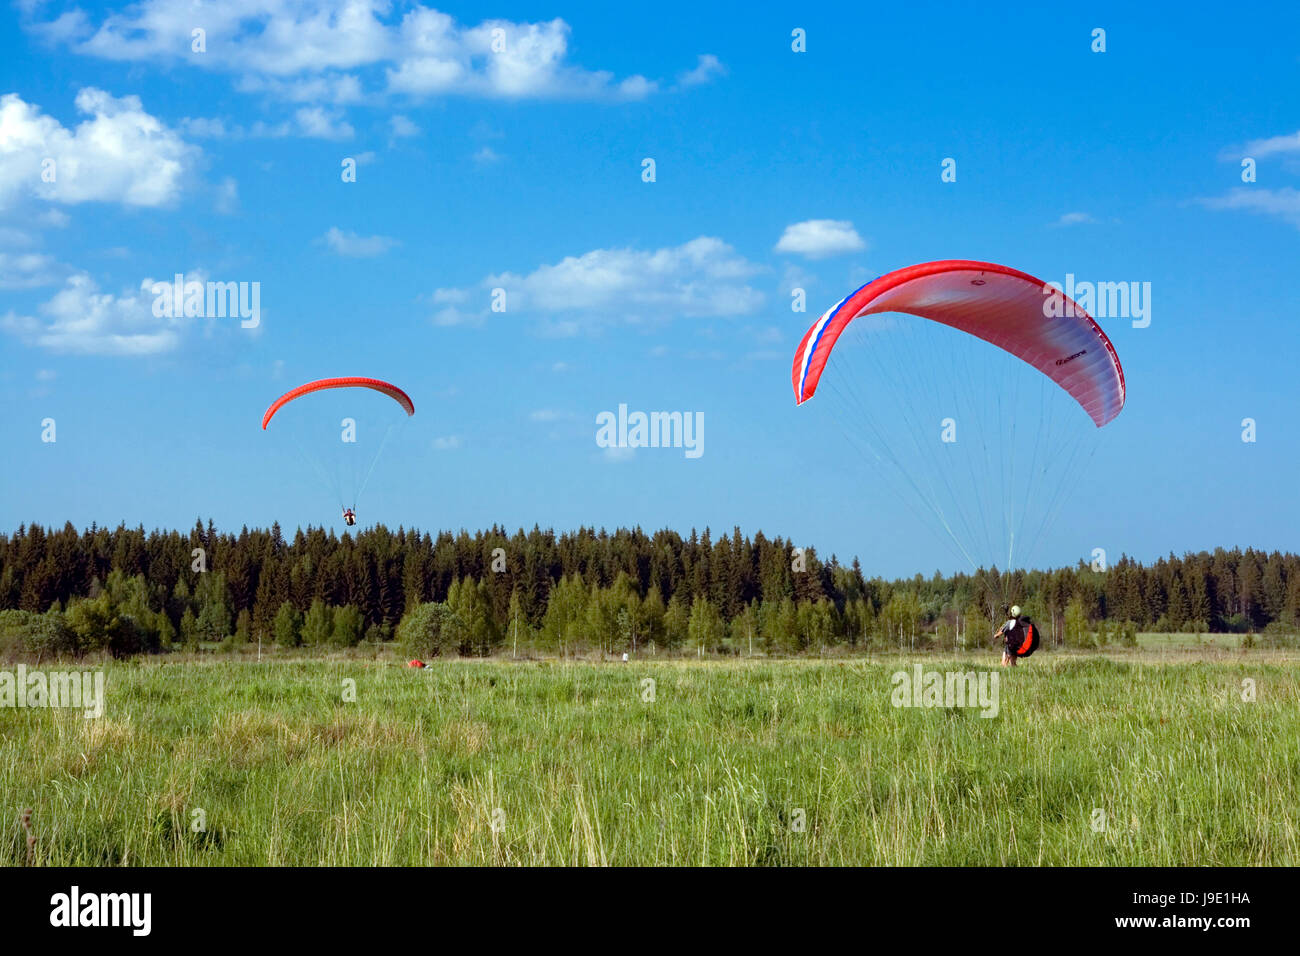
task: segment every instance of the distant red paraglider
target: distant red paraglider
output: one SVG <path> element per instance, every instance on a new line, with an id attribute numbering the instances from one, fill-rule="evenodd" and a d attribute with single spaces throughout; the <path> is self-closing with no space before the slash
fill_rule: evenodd
<path id="1" fill-rule="evenodd" d="M 401 420 L 388 424 L 376 449 L 373 444 L 357 446 L 355 419 L 345 419 L 349 434 L 335 449 L 365 447 L 365 453 L 346 454 L 336 457 L 318 455 L 319 434 L 305 444 L 298 442 L 300 452 L 313 466 L 322 480 L 329 485 L 337 498 L 344 523 L 349 527 L 355 527 L 357 501 L 365 487 L 393 430 Z M 410 397 L 399 387 L 383 380 L 366 377 L 349 376 L 316 380 L 297 387 L 280 396 L 266 410 L 260 423 L 264 432 L 282 407 L 306 396 L 333 389 L 357 389 L 373 391 L 392 399 L 408 417 L 414 416 L 414 406 Z M 293 425 L 287 426 L 292 434 Z"/>
<path id="2" fill-rule="evenodd" d="M 305 395 L 324 390 L 344 388 L 365 388 L 379 392 L 397 401 L 409 416 L 414 414 L 413 402 L 405 392 L 393 384 L 378 379 L 363 377 L 341 377 L 313 381 L 291 390 L 278 398 L 266 411 L 262 420 L 262 429 L 265 430 L 277 411 L 286 404 Z"/>

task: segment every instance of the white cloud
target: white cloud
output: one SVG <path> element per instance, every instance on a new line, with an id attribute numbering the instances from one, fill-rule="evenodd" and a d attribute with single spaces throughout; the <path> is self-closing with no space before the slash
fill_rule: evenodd
<path id="1" fill-rule="evenodd" d="M 217 211 L 223 214 L 230 214 L 236 211 L 239 206 L 238 183 L 233 177 L 225 177 L 218 186 L 215 207 Z"/>
<path id="2" fill-rule="evenodd" d="M 24 194 L 66 204 L 94 201 L 118 202 L 132 206 L 155 207 L 169 205 L 177 198 L 199 155 L 197 148 L 185 142 L 179 134 L 145 111 L 137 96 L 116 97 L 89 86 L 76 94 L 76 108 L 90 117 L 71 131 L 14 93 L 0 97 L 0 208 Z M 53 160 L 54 181 L 46 182 L 41 174 L 46 160 Z"/>
<path id="3" fill-rule="evenodd" d="M 463 447 L 463 439 L 457 435 L 441 436 L 434 439 L 433 444 L 434 449 L 440 451 L 448 451 L 457 450 Z"/>
<path id="4" fill-rule="evenodd" d="M 366 100 L 359 77 L 349 74 L 330 75 L 288 80 L 276 77 L 245 76 L 236 83 L 236 90 L 247 93 L 265 93 L 283 101 L 341 106 L 358 104 Z"/>
<path id="5" fill-rule="evenodd" d="M 25 27 L 48 41 L 68 45 L 76 52 L 110 60 L 186 66 L 239 75 L 241 90 L 264 92 L 288 101 L 341 104 L 361 101 L 367 96 L 355 71 L 383 66 L 388 92 L 419 96 L 450 94 L 510 98 L 640 99 L 654 92 L 656 84 L 639 75 L 617 80 L 612 72 L 588 70 L 568 62 L 570 26 L 561 19 L 528 24 L 493 18 L 472 26 L 458 23 L 452 16 L 419 4 L 410 9 L 380 0 L 141 0 L 96 22 L 79 10 L 45 22 L 26 21 Z M 200 24 L 206 32 L 207 52 L 191 52 L 191 31 Z"/>
<path id="6" fill-rule="evenodd" d="M 1280 154 L 1300 153 L 1300 131 L 1293 133 L 1257 139 L 1247 142 L 1243 147 L 1224 150 L 1221 154 L 1222 159 L 1233 161 L 1246 157 L 1250 157 L 1258 160 Z"/>
<path id="7" fill-rule="evenodd" d="M 391 134 L 394 139 L 409 138 L 419 135 L 421 131 L 418 125 L 402 114 L 397 114 L 390 117 L 389 122 Z"/>
<path id="8" fill-rule="evenodd" d="M 536 422 L 553 422 L 573 417 L 571 415 L 552 409 L 540 409 L 532 411 L 529 415 L 529 420 Z"/>
<path id="9" fill-rule="evenodd" d="M 601 249 L 543 266 L 526 275 L 506 273 L 485 277 L 483 287 L 506 289 L 509 311 L 537 311 L 547 313 L 599 312 L 628 318 L 717 317 L 751 313 L 761 306 L 764 296 L 745 282 L 762 270 L 716 237 L 700 237 L 678 246 L 648 251 L 629 249 Z"/>
<path id="10" fill-rule="evenodd" d="M 268 123 L 259 119 L 246 131 L 239 129 L 236 134 L 240 138 L 247 136 L 257 138 L 282 138 L 290 136 L 297 130 L 293 123 L 286 121 L 278 123 Z"/>
<path id="11" fill-rule="evenodd" d="M 778 295 L 790 301 L 796 289 L 802 289 L 807 297 L 819 284 L 817 277 L 808 271 L 802 264 L 788 261 L 784 264 L 780 281 L 777 283 Z"/>
<path id="12" fill-rule="evenodd" d="M 222 118 L 188 117 L 181 120 L 180 126 L 187 134 L 196 138 L 240 140 L 251 138 L 274 139 L 296 136 L 337 141 L 354 138 L 356 130 L 344 119 L 340 110 L 321 107 L 302 107 L 295 111 L 292 118 L 278 122 L 256 121 L 248 128 L 236 123 L 228 123 Z"/>
<path id="13" fill-rule="evenodd" d="M 608 445 L 603 447 L 602 452 L 602 456 L 605 461 L 614 464 L 627 462 L 633 460 L 636 455 L 636 449 L 632 447 Z"/>
<path id="14" fill-rule="evenodd" d="M 714 77 L 726 75 L 727 71 L 725 67 L 714 54 L 703 54 L 698 57 L 697 65 L 692 70 L 682 73 L 678 79 L 679 86 L 685 88 L 705 84 L 711 81 Z"/>
<path id="15" fill-rule="evenodd" d="M 436 311 L 432 317 L 433 324 L 442 327 L 450 327 L 460 325 L 479 325 L 485 320 L 481 314 L 467 312 L 452 305 Z"/>
<path id="16" fill-rule="evenodd" d="M 471 296 L 469 290 L 452 288 L 438 288 L 430 298 L 434 305 L 442 306 L 432 315 L 432 321 L 435 326 L 448 327 L 465 324 L 478 326 L 485 319 L 482 314 L 462 308 Z"/>
<path id="17" fill-rule="evenodd" d="M 366 237 L 344 231 L 332 226 L 320 240 L 338 255 L 351 258 L 367 258 L 380 256 L 399 244 L 396 239 L 380 235 Z"/>
<path id="18" fill-rule="evenodd" d="M 1060 226 L 1067 226 L 1085 224 L 1092 224 L 1096 223 L 1095 217 L 1085 212 L 1070 212 L 1064 214 L 1056 221 L 1055 225 Z"/>
<path id="19" fill-rule="evenodd" d="M 494 150 L 488 146 L 482 146 L 473 156 L 474 161 L 482 165 L 487 165 L 494 164 L 500 161 L 502 157 Z"/>
<path id="20" fill-rule="evenodd" d="M 776 246 L 776 251 L 800 255 L 812 259 L 817 259 L 864 250 L 867 246 L 855 229 L 851 221 L 829 220 L 822 219 L 805 221 L 787 226 Z"/>
<path id="21" fill-rule="evenodd" d="M 318 107 L 305 107 L 295 111 L 295 120 L 299 131 L 304 137 L 331 140 L 351 139 L 355 134 L 353 127 L 334 112 Z"/>
<path id="22" fill-rule="evenodd" d="M 298 0 L 142 0 L 106 16 L 96 28 L 85 15 L 59 19 L 60 26 L 53 31 L 38 23 L 33 29 L 69 43 L 75 51 L 109 60 L 163 63 L 182 62 L 200 68 L 240 73 L 283 76 L 355 68 L 393 55 L 391 30 L 375 15 L 386 12 L 388 3 L 359 0 L 327 0 L 315 3 Z M 206 32 L 207 52 L 191 52 L 191 31 L 200 24 Z"/>
<path id="23" fill-rule="evenodd" d="M 155 280 L 145 279 L 138 289 L 120 294 L 100 293 L 89 275 L 80 273 L 69 278 L 63 288 L 39 308 L 40 317 L 18 315 L 11 311 L 0 319 L 0 329 L 33 346 L 59 353 L 88 355 L 143 356 L 171 351 L 181 343 L 184 329 L 195 324 L 196 320 L 158 317 L 153 314 L 154 293 L 150 292 Z"/>
<path id="24" fill-rule="evenodd" d="M 0 289 L 14 289 L 31 288 L 55 284 L 64 272 L 50 255 L 38 253 L 28 253 L 12 254 L 0 252 Z"/>
<path id="25" fill-rule="evenodd" d="M 37 237 L 20 229 L 8 226 L 0 226 L 0 246 L 15 248 L 20 247 L 25 248 L 34 245 Z"/>
<path id="26" fill-rule="evenodd" d="M 657 91 L 658 87 L 657 83 L 639 75 L 635 75 L 627 78 L 619 83 L 617 89 L 619 98 L 627 100 L 641 100 L 647 98 Z"/>
<path id="27" fill-rule="evenodd" d="M 574 320 L 566 320 L 544 319 L 538 327 L 538 331 L 541 336 L 548 338 L 572 338 L 578 336 L 583 330 L 583 324 Z"/>
<path id="28" fill-rule="evenodd" d="M 223 139 L 230 135 L 224 122 L 221 118 L 185 117 L 180 121 L 179 126 L 186 134 L 194 138 Z"/>
<path id="29" fill-rule="evenodd" d="M 1274 190 L 1253 186 L 1234 189 L 1224 196 L 1207 198 L 1198 201 L 1208 208 L 1219 210 L 1241 210 L 1281 218 L 1300 229 L 1300 191 L 1290 187 Z"/>
<path id="30" fill-rule="evenodd" d="M 500 98 L 641 99 L 653 92 L 656 85 L 639 75 L 616 82 L 608 71 L 590 71 L 566 63 L 570 26 L 558 18 L 545 23 L 514 23 L 496 18 L 468 28 L 459 26 L 449 15 L 421 6 L 403 16 L 397 42 L 400 50 L 395 64 L 386 71 L 390 91 L 418 96 L 461 94 Z"/>
<path id="31" fill-rule="evenodd" d="M 463 304 L 469 300 L 470 294 L 468 290 L 456 288 L 438 288 L 433 294 L 432 299 L 437 304 Z"/>

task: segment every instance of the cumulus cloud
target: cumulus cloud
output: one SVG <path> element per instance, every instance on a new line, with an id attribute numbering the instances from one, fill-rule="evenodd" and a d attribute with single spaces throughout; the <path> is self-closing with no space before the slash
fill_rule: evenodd
<path id="1" fill-rule="evenodd" d="M 407 117 L 399 113 L 390 117 L 389 123 L 392 139 L 410 138 L 419 135 L 421 131 L 419 127 Z"/>
<path id="2" fill-rule="evenodd" d="M 721 317 L 753 313 L 763 303 L 763 295 L 746 282 L 762 270 L 716 237 L 700 237 L 678 246 L 648 251 L 629 249 L 601 249 L 540 267 L 525 276 L 508 272 L 486 277 L 482 284 L 485 288 L 505 288 L 510 311 L 535 311 L 545 313 L 599 312 L 628 318 Z"/>
<path id="3" fill-rule="evenodd" d="M 829 220 L 822 219 L 805 221 L 787 226 L 775 247 L 778 252 L 800 255 L 813 260 L 864 250 L 866 245 L 853 226 L 852 221 Z"/>
<path id="4" fill-rule="evenodd" d="M 601 456 L 604 461 L 614 464 L 623 463 L 631 461 L 636 457 L 636 448 L 625 446 L 619 446 L 609 445 L 602 449 Z"/>
<path id="5" fill-rule="evenodd" d="M 1237 188 L 1222 196 L 1205 198 L 1198 201 L 1205 207 L 1218 210 L 1239 210 L 1279 218 L 1300 229 L 1300 190 L 1289 187 L 1274 190 L 1252 186 Z"/>
<path id="6" fill-rule="evenodd" d="M 639 99 L 652 94 L 656 85 L 639 75 L 616 81 L 611 72 L 587 70 L 567 63 L 570 26 L 559 18 L 543 23 L 515 23 L 494 18 L 473 27 L 461 27 L 448 15 L 426 7 L 418 7 L 404 15 L 398 31 L 396 62 L 385 71 L 390 91 L 418 96 L 463 94 L 512 99 L 529 98 L 603 99 L 610 98 Z"/>
<path id="7" fill-rule="evenodd" d="M 20 229 L 9 226 L 0 226 L 0 246 L 13 247 L 28 247 L 34 245 L 37 237 Z"/>
<path id="8" fill-rule="evenodd" d="M 1088 213 L 1084 212 L 1070 212 L 1064 214 L 1056 221 L 1055 225 L 1060 226 L 1066 226 L 1086 224 L 1094 224 L 1096 221 L 1094 217 Z"/>
<path id="9" fill-rule="evenodd" d="M 471 300 L 470 290 L 455 288 L 440 288 L 435 291 L 430 298 L 433 304 L 441 307 L 433 314 L 433 324 L 440 326 L 452 326 L 466 324 L 480 324 L 483 319 L 483 315 L 460 308 Z"/>
<path id="10" fill-rule="evenodd" d="M 120 294 L 101 293 L 88 274 L 80 273 L 68 278 L 63 289 L 39 308 L 39 316 L 18 315 L 12 311 L 0 318 L 0 329 L 18 338 L 26 344 L 58 353 L 85 355 L 144 356 L 171 351 L 181 343 L 185 328 L 194 324 L 194 319 L 159 317 L 153 314 L 154 295 L 151 291 L 155 280 L 145 279 L 138 289 Z"/>
<path id="11" fill-rule="evenodd" d="M 21 289 L 50 285 L 57 282 L 63 271 L 51 256 L 39 253 L 10 254 L 0 251 L 0 289 Z"/>
<path id="12" fill-rule="evenodd" d="M 51 42 L 68 45 L 77 52 L 110 60 L 185 65 L 239 75 L 241 90 L 270 93 L 288 101 L 341 104 L 361 101 L 367 96 L 361 85 L 362 70 L 383 71 L 385 91 L 420 96 L 452 94 L 507 98 L 637 99 L 654 93 L 657 84 L 637 74 L 618 80 L 612 72 L 582 68 L 568 62 L 570 26 L 561 19 L 528 24 L 493 18 L 471 27 L 438 10 L 418 4 L 411 9 L 379 0 L 142 0 L 96 20 L 78 9 L 47 21 L 25 18 L 25 27 Z M 191 32 L 198 25 L 206 31 L 206 52 L 193 52 Z"/>
<path id="13" fill-rule="evenodd" d="M 490 147 L 485 145 L 475 152 L 473 156 L 474 161 L 482 165 L 490 165 L 501 161 L 502 156 Z"/>
<path id="14" fill-rule="evenodd" d="M 362 236 L 341 230 L 332 226 L 320 240 L 338 255 L 350 258 L 368 258 L 380 256 L 399 244 L 397 239 L 380 235 Z"/>
<path id="15" fill-rule="evenodd" d="M 352 126 L 341 118 L 340 114 L 318 107 L 305 107 L 296 111 L 295 118 L 298 130 L 304 137 L 331 140 L 341 140 L 353 138 L 355 132 Z"/>
<path id="16" fill-rule="evenodd" d="M 1220 158 L 1227 160 L 1235 160 L 1248 156 L 1259 160 L 1281 154 L 1300 154 L 1300 131 L 1293 133 L 1251 140 L 1241 147 L 1224 150 Z"/>
<path id="17" fill-rule="evenodd" d="M 236 87 L 240 92 L 253 93 L 264 93 L 278 99 L 293 102 L 345 106 L 363 102 L 367 98 L 358 77 L 348 74 L 334 74 L 300 79 L 287 79 L 276 77 L 246 76 L 237 81 Z"/>
<path id="18" fill-rule="evenodd" d="M 239 205 L 238 182 L 231 177 L 226 177 L 218 184 L 215 205 L 215 209 L 221 214 L 232 214 L 238 210 Z"/>
<path id="19" fill-rule="evenodd" d="M 248 127 L 235 123 L 227 123 L 223 118 L 187 117 L 180 121 L 180 127 L 191 137 L 230 140 L 287 138 L 293 136 L 339 141 L 353 138 L 355 130 L 339 110 L 320 107 L 304 107 L 295 111 L 292 117 L 278 122 L 257 121 Z"/>
<path id="20" fill-rule="evenodd" d="M 543 337 L 561 339 L 577 337 L 583 330 L 585 325 L 575 320 L 544 319 L 538 326 L 538 332 Z"/>
<path id="21" fill-rule="evenodd" d="M 65 204 L 100 201 L 145 207 L 168 206 L 178 197 L 200 154 L 197 148 L 185 142 L 179 133 L 144 111 L 137 96 L 117 97 L 89 86 L 76 94 L 76 109 L 89 117 L 71 131 L 16 94 L 0 96 L 0 208 L 25 194 Z"/>
<path id="22" fill-rule="evenodd" d="M 182 61 L 200 68 L 249 74 L 287 76 L 357 68 L 393 54 L 391 30 L 377 16 L 387 10 L 388 3 L 365 0 L 331 0 L 309 4 L 296 0 L 142 0 L 109 14 L 96 26 L 85 13 L 64 14 L 52 23 L 30 22 L 28 28 L 51 39 L 67 43 L 77 52 L 115 61 L 167 63 Z M 192 52 L 192 31 L 200 25 L 206 32 L 206 52 Z"/>
<path id="23" fill-rule="evenodd" d="M 179 122 L 179 127 L 187 135 L 193 138 L 212 139 L 225 139 L 231 134 L 224 121 L 220 118 L 186 117 Z"/>
<path id="24" fill-rule="evenodd" d="M 681 74 L 678 78 L 678 85 L 683 88 L 706 84 L 716 77 L 726 75 L 727 71 L 725 67 L 715 55 L 709 54 L 699 55 L 696 67 Z"/>

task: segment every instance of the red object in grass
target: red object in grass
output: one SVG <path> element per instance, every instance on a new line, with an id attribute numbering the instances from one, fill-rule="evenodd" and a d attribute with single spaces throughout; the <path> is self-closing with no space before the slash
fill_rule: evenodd
<path id="1" fill-rule="evenodd" d="M 413 668 L 423 668 L 426 666 L 422 661 L 418 660 L 412 660 L 408 662 L 408 667 Z"/>

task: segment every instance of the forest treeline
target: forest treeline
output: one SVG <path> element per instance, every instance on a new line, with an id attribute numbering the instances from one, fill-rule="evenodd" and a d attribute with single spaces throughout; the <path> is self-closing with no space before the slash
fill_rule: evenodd
<path id="1" fill-rule="evenodd" d="M 1266 633 L 1285 641 L 1300 621 L 1300 555 L 1237 549 L 1170 556 L 1147 566 L 1125 557 L 1103 571 L 1081 564 L 1049 571 L 981 571 L 888 581 L 865 577 L 856 558 L 848 566 L 777 537 L 672 532 L 507 530 L 432 534 L 379 526 L 343 536 L 313 526 L 285 540 L 280 528 L 223 533 L 200 521 L 187 533 L 125 528 L 48 529 L 33 523 L 0 538 L 0 650 L 58 654 L 105 650 L 119 655 L 220 641 L 228 649 L 246 642 L 342 646 L 400 639 L 417 653 L 489 654 L 504 648 L 565 653 L 654 649 L 720 653 L 796 653 L 833 647 L 952 646 L 984 642 L 1004 603 L 1020 603 L 1052 643 L 1085 646 L 1116 640 L 1131 643 L 1137 631 Z"/>

